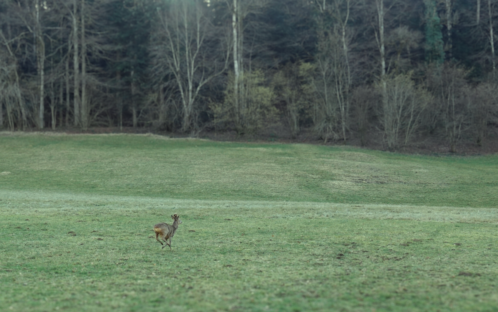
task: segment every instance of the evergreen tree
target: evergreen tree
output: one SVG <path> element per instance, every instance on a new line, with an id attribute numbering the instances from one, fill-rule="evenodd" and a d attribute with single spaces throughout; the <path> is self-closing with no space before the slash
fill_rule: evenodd
<path id="1" fill-rule="evenodd" d="M 425 8 L 426 8 L 425 15 L 425 20 L 426 24 L 425 29 L 425 38 L 426 42 L 425 49 L 425 54 L 426 62 L 430 63 L 433 62 L 440 64 L 444 62 L 444 54 L 443 39 L 441 29 L 440 19 L 437 13 L 435 0 L 424 0 Z"/>
<path id="2" fill-rule="evenodd" d="M 112 43 L 117 47 L 115 56 L 110 69 L 115 72 L 114 76 L 120 78 L 116 85 L 121 88 L 130 92 L 121 92 L 120 99 L 129 106 L 131 114 L 133 127 L 137 127 L 139 117 L 141 109 L 141 100 L 149 87 L 151 83 L 149 75 L 149 57 L 148 53 L 150 32 L 151 32 L 151 23 L 155 17 L 155 6 L 151 2 L 140 0 L 116 0 L 108 3 L 109 17 L 109 26 L 113 31 L 110 36 Z M 118 109 L 120 115 L 124 113 L 122 103 Z M 118 118 L 122 120 L 122 116 Z"/>

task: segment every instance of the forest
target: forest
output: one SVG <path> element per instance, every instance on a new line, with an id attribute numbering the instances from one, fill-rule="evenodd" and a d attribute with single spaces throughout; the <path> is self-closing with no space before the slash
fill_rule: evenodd
<path id="1" fill-rule="evenodd" d="M 268 133 L 292 139 L 298 138 L 305 133 L 323 142 L 354 143 L 364 146 L 377 139 L 385 150 L 395 151 L 426 138 L 435 139 L 454 153 L 462 143 L 481 146 L 496 133 L 498 122 L 498 78 L 496 73 L 495 26 L 498 22 L 498 0 L 97 0 L 0 0 L 0 129 L 13 131 L 77 129 L 84 132 L 92 128 L 141 129 L 188 135 L 204 133 L 233 133 L 240 137 Z"/>

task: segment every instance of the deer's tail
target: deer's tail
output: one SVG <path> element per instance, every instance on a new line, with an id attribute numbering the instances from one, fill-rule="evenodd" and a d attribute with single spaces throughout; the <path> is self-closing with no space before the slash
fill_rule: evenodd
<path id="1" fill-rule="evenodd" d="M 164 244 L 160 241 L 162 240 L 159 240 L 159 236 L 160 234 L 162 238 L 163 234 L 163 232 L 161 228 L 154 227 L 154 231 L 156 235 L 156 240 L 162 244 L 162 245 Z"/>

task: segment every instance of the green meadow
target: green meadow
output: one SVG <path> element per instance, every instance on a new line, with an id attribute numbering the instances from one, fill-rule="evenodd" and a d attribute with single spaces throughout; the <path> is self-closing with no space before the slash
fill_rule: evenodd
<path id="1" fill-rule="evenodd" d="M 2 133 L 0 140 L 0 311 L 428 311 L 498 311 L 498 209 L 498 155 L 473 157 L 404 155 L 343 146 L 337 147 L 296 144 L 229 143 L 192 139 L 173 139 L 151 135 L 64 135 Z M 151 228 L 157 222 L 173 223 L 169 216 L 178 213 L 183 222 L 172 240 L 172 250 L 161 248 Z"/>

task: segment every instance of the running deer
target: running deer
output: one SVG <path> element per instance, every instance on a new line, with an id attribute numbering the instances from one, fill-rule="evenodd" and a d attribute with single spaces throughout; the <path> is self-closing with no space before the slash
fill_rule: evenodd
<path id="1" fill-rule="evenodd" d="M 178 225 L 182 223 L 182 222 L 177 214 L 175 214 L 170 217 L 174 220 L 174 221 L 172 225 L 165 223 L 161 223 L 154 225 L 154 231 L 156 234 L 156 240 L 162 244 L 164 249 L 165 246 L 158 237 L 160 236 L 161 238 L 171 250 L 171 239 L 174 235 L 177 229 L 178 229 Z"/>

